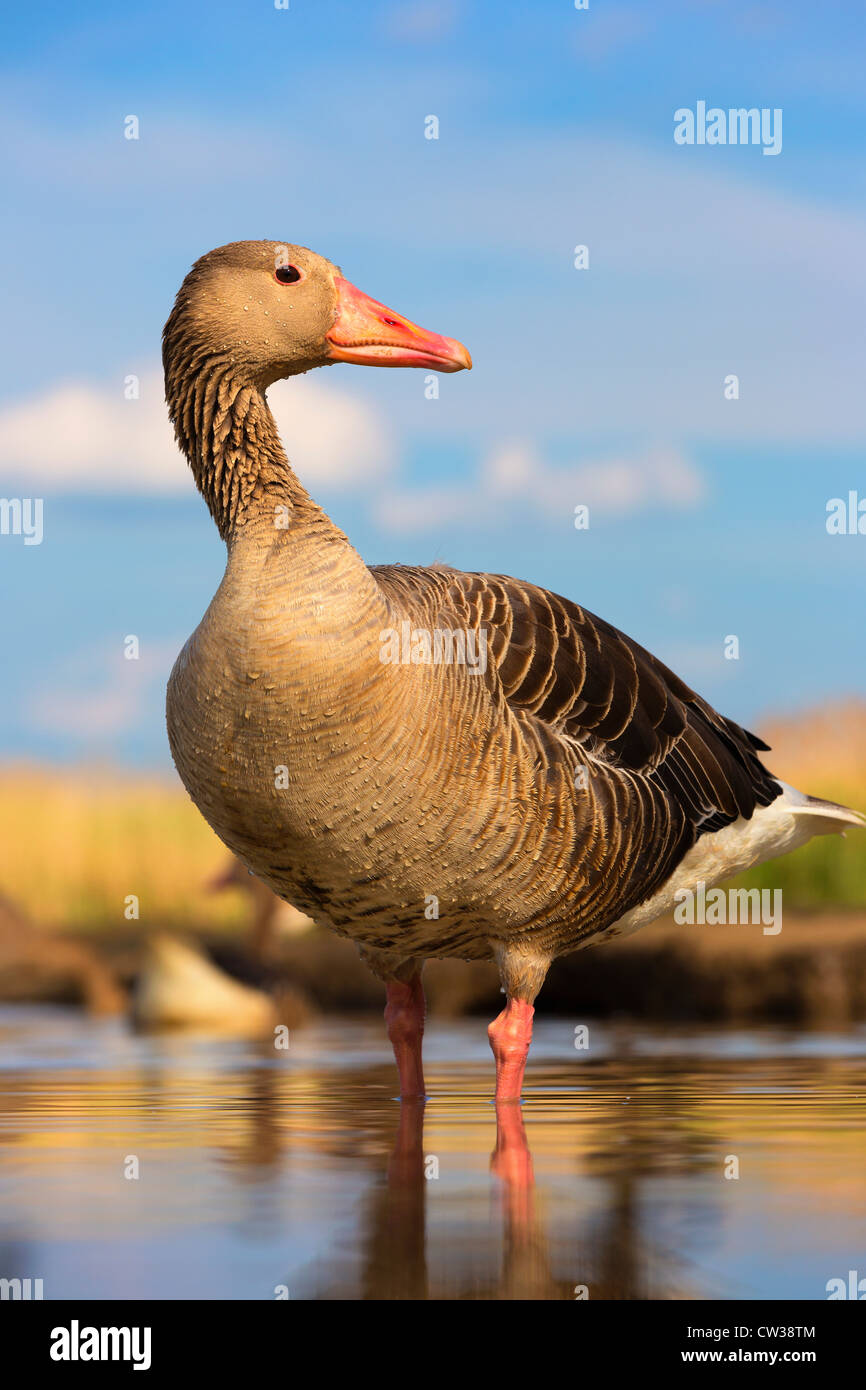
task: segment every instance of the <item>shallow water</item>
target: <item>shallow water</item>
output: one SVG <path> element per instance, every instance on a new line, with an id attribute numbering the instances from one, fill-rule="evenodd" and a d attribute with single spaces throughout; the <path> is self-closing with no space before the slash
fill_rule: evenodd
<path id="1" fill-rule="evenodd" d="M 60 1008 L 0 1008 L 0 1278 L 42 1278 L 45 1298 L 274 1298 L 279 1290 L 293 1298 L 572 1298 L 583 1287 L 590 1298 L 825 1298 L 828 1279 L 866 1273 L 866 1028 L 837 1035 L 591 1024 L 588 1050 L 574 1049 L 575 1020 L 539 1020 L 522 1109 L 491 1105 L 492 1065 L 482 1019 L 429 1023 L 424 1055 L 430 1096 L 426 1108 L 396 1102 L 394 1067 L 377 1020 L 326 1019 L 293 1035 L 288 1051 L 235 1041 L 183 1037 L 137 1038 L 118 1023 L 96 1023 Z M 136 1157 L 139 1177 L 124 1176 Z"/>

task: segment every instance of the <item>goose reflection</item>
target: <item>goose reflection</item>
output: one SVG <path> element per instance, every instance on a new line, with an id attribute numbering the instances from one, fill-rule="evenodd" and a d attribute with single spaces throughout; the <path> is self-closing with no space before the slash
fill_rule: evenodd
<path id="1" fill-rule="evenodd" d="M 480 1231 L 474 1220 L 461 1221 L 450 1202 L 446 1230 L 448 1259 L 435 1261 L 436 1274 L 432 1274 L 428 1248 L 428 1212 L 438 1159 L 424 1151 L 425 1101 L 408 1098 L 400 1103 L 393 1144 L 385 1170 L 368 1197 L 360 1224 L 361 1266 L 358 1290 L 332 1269 L 325 1287 L 319 1287 L 312 1296 L 320 1298 L 361 1298 L 368 1300 L 487 1299 L 558 1299 L 574 1297 L 571 1284 L 551 1274 L 547 1237 L 539 1216 L 532 1161 L 520 1105 L 510 1102 L 496 1105 L 496 1141 L 489 1160 L 494 1186 L 493 1222 L 490 1231 Z M 502 1244 L 499 1272 L 491 1273 L 496 1264 L 496 1246 Z"/>
<path id="2" fill-rule="evenodd" d="M 464 1189 L 454 1190 L 449 1148 L 438 1173 L 439 1156 L 426 1152 L 424 1140 L 425 1102 L 405 1099 L 389 1124 L 392 1138 L 389 1159 L 366 1195 L 349 1245 L 318 1268 L 315 1288 L 305 1298 L 380 1300 L 623 1300 L 695 1296 L 686 1266 L 657 1236 L 645 1190 L 647 1182 L 669 1171 L 668 1144 L 661 1130 L 649 1124 L 650 1135 L 641 1131 L 643 1122 L 625 1110 L 618 1114 L 615 1153 L 595 1129 L 591 1121 L 574 1132 L 574 1156 L 589 1179 L 589 1187 L 563 1223 L 559 1194 L 546 1182 L 537 1187 L 522 1105 L 506 1101 L 495 1106 L 495 1138 L 489 1158 L 491 1182 L 488 1220 L 479 1219 L 477 1199 Z M 548 1205 L 560 1214 L 551 1230 L 546 1213 Z M 545 1118 L 538 1117 L 540 1139 L 545 1129 Z M 448 1181 L 446 1192 L 435 1179 Z M 378 1129 L 386 1112 L 376 1115 Z"/>
<path id="3" fill-rule="evenodd" d="M 584 1062 L 576 1085 L 574 1068 L 551 1064 L 525 1105 L 488 1105 L 479 1074 L 442 1069 L 428 1103 L 394 1101 L 389 1068 L 358 1055 L 366 1033 L 335 1025 L 285 1059 L 245 1043 L 145 1038 L 39 1011 L 18 1035 L 5 1024 L 0 1166 L 16 1193 L 15 1221 L 0 1231 L 0 1277 L 43 1275 L 47 1250 L 63 1251 L 49 1296 L 68 1297 L 83 1285 L 89 1297 L 188 1297 L 188 1271 L 194 1261 L 207 1297 L 270 1297 L 278 1287 L 296 1298 L 392 1300 L 637 1299 L 763 1296 L 749 1264 L 759 1230 L 782 1280 L 794 1210 L 804 1239 L 843 1262 L 858 1221 L 866 1219 L 863 1183 L 862 1056 L 799 1058 L 733 1054 L 642 1056 L 617 1043 L 614 1056 Z M 144 1174 L 134 1215 L 120 1165 L 126 1154 L 140 1155 Z M 129 1253 L 154 1249 L 186 1251 L 187 1261 L 164 1258 L 151 1278 Z M 725 1182 L 726 1154 L 742 1153 L 749 1182 Z M 113 1269 L 100 1253 L 120 1223 L 127 1234 Z M 732 1276 L 724 1260 L 740 1260 Z"/>

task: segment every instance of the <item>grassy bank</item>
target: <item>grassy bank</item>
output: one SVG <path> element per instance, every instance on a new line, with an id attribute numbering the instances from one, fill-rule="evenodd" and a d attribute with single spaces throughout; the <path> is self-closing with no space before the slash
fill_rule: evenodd
<path id="1" fill-rule="evenodd" d="M 211 926 L 232 927 L 243 920 L 243 905 L 236 894 L 207 894 L 207 881 L 224 866 L 228 855 L 179 785 L 169 781 L 96 769 L 15 768 L 0 772 L 0 834 L 4 863 L 0 891 L 22 905 L 35 922 L 79 928 L 109 928 L 127 924 L 126 901 L 131 894 L 138 898 L 141 926 L 185 926 L 205 920 Z"/>

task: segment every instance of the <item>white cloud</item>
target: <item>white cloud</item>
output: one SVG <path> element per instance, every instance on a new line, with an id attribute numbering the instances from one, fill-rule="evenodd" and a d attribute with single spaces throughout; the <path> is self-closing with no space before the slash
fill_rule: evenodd
<path id="1" fill-rule="evenodd" d="M 382 413 L 367 401 L 317 378 L 275 383 L 268 394 L 287 452 L 301 479 L 312 491 L 376 487 L 372 516 L 388 532 L 412 532 L 461 523 L 479 525 L 515 505 L 548 520 L 564 517 L 578 502 L 621 515 L 654 506 L 691 507 L 703 497 L 703 480 L 691 462 L 677 450 L 660 448 L 579 462 L 567 467 L 550 465 L 532 445 L 519 441 L 505 442 L 488 452 L 475 476 L 462 483 L 402 489 L 393 477 L 396 449 Z M 140 494 L 181 493 L 190 489 L 191 480 L 168 423 L 160 374 L 154 368 L 141 375 L 139 399 L 125 400 L 122 380 L 114 387 L 72 382 L 50 387 L 43 395 L 0 410 L 0 486 L 32 492 L 39 489 Z"/>
<path id="2" fill-rule="evenodd" d="M 189 471 L 174 441 L 164 401 L 161 375 L 154 368 L 141 375 L 139 399 L 125 400 L 123 379 L 113 387 L 73 381 L 50 387 L 41 395 L 0 409 L 0 475 L 6 488 L 11 483 L 29 489 L 48 486 L 68 490 L 138 493 L 180 492 L 190 488 Z M 312 487 L 347 486 L 384 476 L 393 463 L 393 446 L 381 416 L 367 402 L 325 382 L 305 378 L 276 384 L 268 393 L 286 448 L 304 482 Z"/>
<path id="3" fill-rule="evenodd" d="M 395 533 L 419 532 L 466 521 L 472 515 L 477 516 L 481 497 L 470 488 L 433 486 L 416 489 L 393 489 L 383 493 L 376 499 L 373 510 L 375 520 L 384 530 Z"/>
<path id="4" fill-rule="evenodd" d="M 527 445 L 506 444 L 489 455 L 482 468 L 481 485 L 488 494 L 495 497 L 514 497 L 534 504 L 540 512 L 558 513 L 571 502 L 604 507 L 622 513 L 637 510 L 660 503 L 680 507 L 691 507 L 701 500 L 704 490 L 703 479 L 689 460 L 676 449 L 653 448 L 638 454 L 604 457 L 562 468 L 551 467 Z"/>
<path id="5" fill-rule="evenodd" d="M 268 395 L 285 447 L 303 482 L 314 490 L 319 486 L 355 486 L 382 479 L 394 464 L 395 446 L 383 415 L 365 399 L 323 382 L 320 374 L 277 383 L 269 390 Z"/>
<path id="6" fill-rule="evenodd" d="M 688 509 L 699 504 L 705 495 L 704 478 L 689 459 L 675 448 L 652 448 L 643 452 L 595 459 L 564 467 L 552 467 L 529 443 L 506 442 L 488 453 L 475 479 L 466 484 L 446 485 L 417 489 L 391 489 L 380 496 L 375 509 L 376 519 L 387 531 L 425 531 L 447 524 L 475 523 L 511 506 L 548 520 L 570 516 L 578 503 L 620 515 L 660 506 Z"/>
<path id="7" fill-rule="evenodd" d="M 141 379 L 139 400 L 124 400 L 122 380 L 115 389 L 74 381 L 53 386 L 41 395 L 0 410 L 0 472 L 5 480 L 32 486 L 49 484 L 62 487 L 147 492 L 172 490 L 188 483 L 183 461 L 173 441 L 162 398 L 161 384 L 154 373 Z"/>

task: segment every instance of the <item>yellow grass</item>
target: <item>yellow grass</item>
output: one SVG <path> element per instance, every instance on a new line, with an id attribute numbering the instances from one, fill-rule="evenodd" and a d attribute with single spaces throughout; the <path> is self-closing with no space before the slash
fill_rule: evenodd
<path id="1" fill-rule="evenodd" d="M 24 907 L 36 922 L 59 925 L 125 927 L 136 924 L 125 916 L 128 895 L 138 896 L 141 927 L 202 922 L 227 926 L 241 922 L 244 908 L 237 893 L 207 894 L 206 882 L 228 862 L 228 855 L 177 782 L 85 768 L 75 769 L 17 768 L 0 770 L 0 843 L 3 847 L 1 891 Z"/>
<path id="2" fill-rule="evenodd" d="M 755 730 L 771 745 L 771 752 L 762 756 L 773 772 L 804 792 L 840 801 L 860 811 L 866 811 L 866 702 L 850 698 L 798 716 L 769 718 Z"/>

